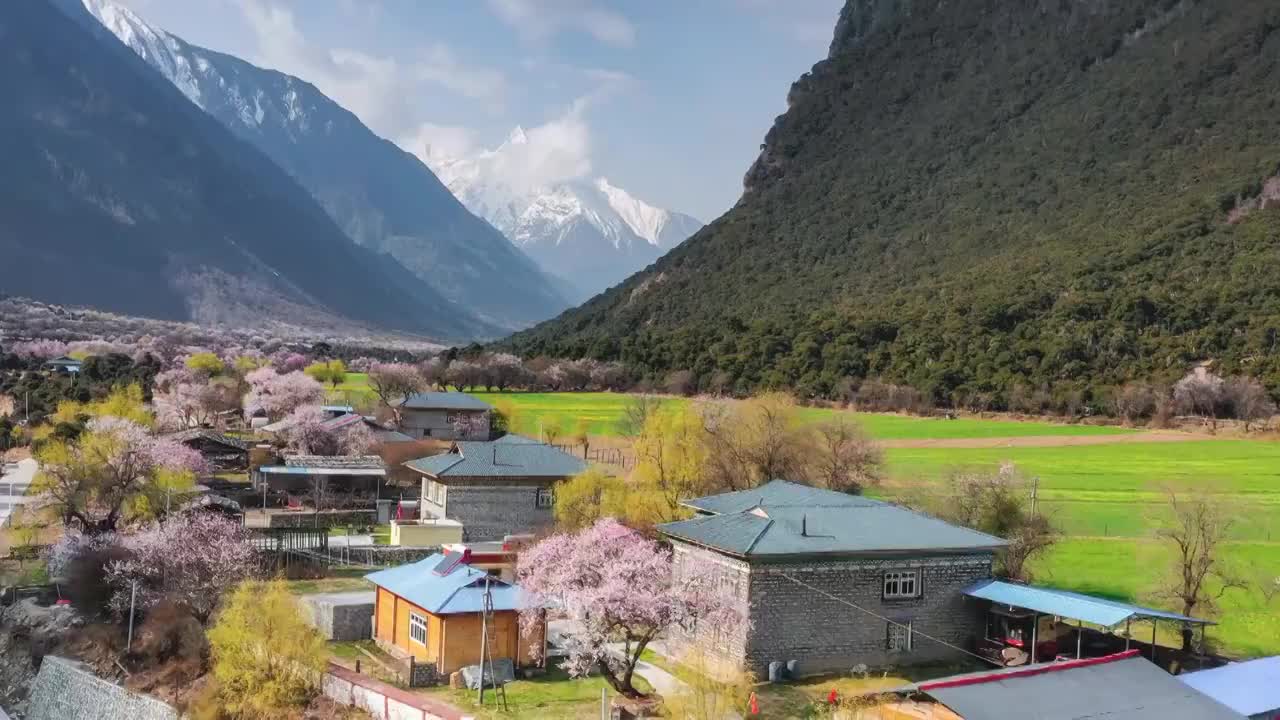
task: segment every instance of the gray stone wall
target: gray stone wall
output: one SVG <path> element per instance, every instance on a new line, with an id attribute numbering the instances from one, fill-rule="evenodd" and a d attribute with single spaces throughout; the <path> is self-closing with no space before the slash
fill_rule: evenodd
<path id="1" fill-rule="evenodd" d="M 978 580 L 991 576 L 993 556 L 989 553 L 952 556 L 830 560 L 798 560 L 784 563 L 748 562 L 676 541 L 674 545 L 674 572 L 703 575 L 721 588 L 721 596 L 733 598 L 749 621 L 733 627 L 702 627 L 671 631 L 671 642 L 678 646 L 696 641 L 703 650 L 766 679 L 769 662 L 796 660 L 799 674 L 844 672 L 861 663 L 873 668 L 917 664 L 955 659 L 961 653 L 921 636 L 920 632 L 968 650 L 983 631 L 984 617 L 978 603 L 965 599 L 960 590 Z M 921 596 L 906 600 L 883 599 L 884 572 L 919 569 L 922 583 Z M 912 650 L 888 651 L 888 622 L 831 598 L 827 594 L 898 622 L 912 624 Z M 795 583 L 790 577 L 818 590 Z"/>
<path id="2" fill-rule="evenodd" d="M 419 662 L 411 656 L 408 663 L 407 684 L 413 688 L 437 686 L 448 682 L 448 677 L 439 672 L 435 663 L 428 662 L 424 663 Z"/>
<path id="3" fill-rule="evenodd" d="M 491 428 L 490 416 L 487 411 L 456 411 L 404 409 L 401 414 L 400 431 L 416 439 L 423 438 L 430 438 L 452 440 L 489 440 Z M 465 424 L 469 431 L 465 437 L 459 437 L 454 425 L 449 422 L 450 416 L 462 415 L 468 418 Z"/>
<path id="4" fill-rule="evenodd" d="M 744 659 L 749 636 L 750 598 L 750 565 L 745 561 L 725 556 L 700 547 L 677 543 L 673 546 L 673 573 L 677 581 L 687 578 L 696 578 L 708 584 L 718 597 L 729 603 L 744 621 L 727 625 L 715 623 L 698 623 L 690 627 L 676 627 L 668 632 L 668 644 L 682 653 L 695 646 L 708 655 L 709 666 L 722 661 L 737 665 Z"/>
<path id="5" fill-rule="evenodd" d="M 96 676 L 80 663 L 56 656 L 45 656 L 31 691 L 26 720 L 179 720 L 178 712 L 172 707 L 156 699 L 131 692 Z"/>
<path id="6" fill-rule="evenodd" d="M 463 539 L 467 542 L 498 540 L 509 534 L 532 533 L 550 526 L 554 522 L 553 509 L 537 507 L 537 492 L 540 487 L 551 487 L 554 483 L 548 480 L 535 483 L 519 481 L 504 482 L 489 481 L 493 484 L 449 483 L 442 515 L 463 524 Z"/>
<path id="7" fill-rule="evenodd" d="M 303 596 L 300 603 L 306 620 L 327 640 L 336 641 L 352 641 L 369 639 L 372 635 L 372 620 L 375 604 L 375 592 L 328 593 Z"/>
<path id="8" fill-rule="evenodd" d="M 971 649 L 983 630 L 983 616 L 979 604 L 962 596 L 961 589 L 992 574 L 992 554 L 984 553 L 970 555 L 871 559 L 775 564 L 752 563 L 750 586 L 751 628 L 743 664 L 763 678 L 771 661 L 797 660 L 799 674 L 847 671 L 857 663 L 877 668 L 957 659 L 960 652 L 917 634 L 921 632 L 960 648 Z M 907 600 L 883 600 L 884 572 L 919 569 L 923 584 L 920 597 Z M 888 651 L 888 622 L 831 598 L 824 592 L 877 614 L 912 626 L 912 648 L 908 651 Z M 789 580 L 797 579 L 816 590 Z"/>

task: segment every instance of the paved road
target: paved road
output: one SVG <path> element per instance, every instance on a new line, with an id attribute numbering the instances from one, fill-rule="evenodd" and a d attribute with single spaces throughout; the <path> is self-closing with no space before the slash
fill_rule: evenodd
<path id="1" fill-rule="evenodd" d="M 0 476 L 0 527 L 6 523 L 14 507 L 25 503 L 32 499 L 26 494 L 34 479 L 38 466 L 37 462 L 33 459 L 26 459 L 17 463 L 17 470 Z"/>

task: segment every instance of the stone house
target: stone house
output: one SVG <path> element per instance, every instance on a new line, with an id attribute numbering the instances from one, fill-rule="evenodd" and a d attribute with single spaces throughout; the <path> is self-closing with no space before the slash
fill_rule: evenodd
<path id="1" fill-rule="evenodd" d="M 424 392 L 411 395 L 399 404 L 400 422 L 399 430 L 413 439 L 430 438 L 449 440 L 483 441 L 490 439 L 492 406 L 470 395 L 459 392 Z"/>
<path id="2" fill-rule="evenodd" d="M 697 514 L 691 519 L 658 525 L 658 530 L 673 546 L 673 571 L 677 577 L 708 577 L 722 597 L 731 598 L 749 623 L 674 630 L 670 642 L 677 646 L 697 643 L 715 666 L 744 669 L 765 680 L 772 663 L 791 664 L 796 675 L 848 671 L 856 665 L 879 667 L 953 660 L 960 652 L 930 638 L 969 650 L 984 631 L 984 613 L 979 603 L 968 600 L 962 591 L 978 580 L 991 576 L 994 554 L 1005 541 L 881 501 L 775 480 L 761 487 L 686 501 L 685 505 Z"/>
<path id="3" fill-rule="evenodd" d="M 584 471 L 588 465 L 583 460 L 549 445 L 518 435 L 507 435 L 497 440 L 484 442 L 455 441 L 448 452 L 408 462 L 404 466 L 421 475 L 420 518 L 425 521 L 444 518 L 462 523 L 464 542 L 500 540 L 506 535 L 533 533 L 552 525 L 556 485 Z"/>

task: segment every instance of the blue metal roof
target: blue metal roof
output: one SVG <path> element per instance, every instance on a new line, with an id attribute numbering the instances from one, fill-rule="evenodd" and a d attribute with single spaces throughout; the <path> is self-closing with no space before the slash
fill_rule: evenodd
<path id="1" fill-rule="evenodd" d="M 978 582 L 963 591 L 967 596 L 989 600 L 994 603 L 1033 610 L 1045 614 L 1078 620 L 1107 628 L 1113 628 L 1135 618 L 1160 619 L 1205 624 L 1214 624 L 1210 621 L 1193 618 L 1174 613 L 1058 589 L 1032 586 L 992 579 L 986 579 Z"/>
<path id="2" fill-rule="evenodd" d="M 522 609 L 522 593 L 517 586 L 507 584 L 483 571 L 461 563 L 445 576 L 437 575 L 434 570 L 444 556 L 439 552 L 416 562 L 368 574 L 365 579 L 436 615 L 482 612 L 485 587 L 485 578 L 489 576 L 489 587 L 492 597 L 492 606 L 495 611 Z"/>
<path id="3" fill-rule="evenodd" d="M 1178 680 L 1243 715 L 1250 716 L 1280 711 L 1280 655 L 1245 662 L 1233 663 L 1217 668 L 1179 675 Z"/>

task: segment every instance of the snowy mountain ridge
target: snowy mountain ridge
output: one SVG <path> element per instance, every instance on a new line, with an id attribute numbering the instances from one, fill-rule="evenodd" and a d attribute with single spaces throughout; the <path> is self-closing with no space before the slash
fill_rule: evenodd
<path id="1" fill-rule="evenodd" d="M 551 273 L 566 279 L 590 297 L 642 269 L 702 227 L 702 223 L 687 215 L 654 207 L 600 176 L 560 180 L 552 183 L 524 182 L 518 158 L 529 140 L 525 130 L 518 125 L 502 145 L 466 158 L 444 157 L 427 148 L 427 161 L 440 179 L 471 210 L 491 223 Z"/>

